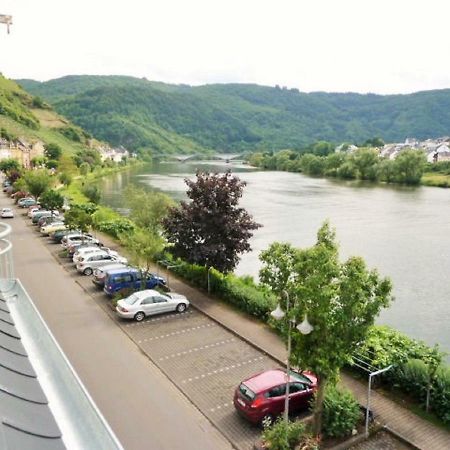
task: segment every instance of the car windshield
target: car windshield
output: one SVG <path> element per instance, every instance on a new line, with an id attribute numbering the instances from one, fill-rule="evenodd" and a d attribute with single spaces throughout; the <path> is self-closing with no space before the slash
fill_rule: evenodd
<path id="1" fill-rule="evenodd" d="M 130 305 L 134 305 L 139 299 L 139 296 L 134 294 L 124 299 L 125 302 Z"/>
<path id="2" fill-rule="evenodd" d="M 246 398 L 251 401 L 256 397 L 256 394 L 251 390 L 243 383 L 241 383 L 239 387 L 239 390 L 242 395 Z"/>
<path id="3" fill-rule="evenodd" d="M 290 374 L 291 377 L 303 383 L 311 384 L 312 382 L 313 381 L 303 374 L 297 372 L 291 371 Z"/>

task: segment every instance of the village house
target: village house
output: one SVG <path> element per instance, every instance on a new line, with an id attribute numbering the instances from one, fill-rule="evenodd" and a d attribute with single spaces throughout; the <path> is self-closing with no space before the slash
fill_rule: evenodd
<path id="1" fill-rule="evenodd" d="M 36 157 L 40 157 L 44 156 L 45 147 L 43 142 L 39 141 L 29 142 L 23 138 L 19 138 L 15 141 L 9 141 L 4 138 L 0 138 L 0 160 L 11 158 L 17 160 L 23 167 L 27 168 L 31 167 L 31 160 Z"/>
<path id="2" fill-rule="evenodd" d="M 432 139 L 427 139 L 423 141 L 420 141 L 414 138 L 407 138 L 403 143 L 390 143 L 386 144 L 381 148 L 376 148 L 379 152 L 380 157 L 387 158 L 392 160 L 396 158 L 398 154 L 407 149 L 416 149 L 424 151 L 428 162 L 433 163 L 433 162 L 450 161 L 450 137 L 448 136 Z M 334 149 L 337 152 L 345 151 L 348 152 L 352 152 L 358 148 L 354 145 L 342 144 Z"/>
<path id="3" fill-rule="evenodd" d="M 129 151 L 124 148 L 125 147 L 120 146 L 117 148 L 112 148 L 104 146 L 98 148 L 102 161 L 108 160 L 108 159 L 113 161 L 116 162 L 120 162 L 125 159 L 130 157 L 130 155 Z"/>

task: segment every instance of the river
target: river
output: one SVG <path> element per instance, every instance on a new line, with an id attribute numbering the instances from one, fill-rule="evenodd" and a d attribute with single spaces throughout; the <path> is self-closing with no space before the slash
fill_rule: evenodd
<path id="1" fill-rule="evenodd" d="M 384 276 L 388 276 L 393 280 L 395 301 L 382 313 L 376 322 L 389 325 L 415 338 L 423 340 L 431 345 L 438 343 L 444 351 L 450 351 L 450 190 L 427 187 L 404 187 L 313 178 L 294 173 L 254 170 L 245 165 L 195 161 L 182 163 L 163 163 L 113 175 L 101 182 L 104 203 L 113 207 L 126 209 L 126 201 L 121 194 L 124 187 L 130 183 L 159 190 L 177 199 L 185 198 L 186 185 L 183 178 L 193 178 L 197 169 L 220 172 L 231 170 L 247 183 L 241 203 L 263 227 L 256 231 L 251 241 L 253 251 L 243 255 L 235 273 L 257 276 L 260 264 L 258 258 L 259 252 L 275 241 L 286 241 L 300 248 L 314 245 L 318 228 L 327 218 L 336 230 L 342 260 L 351 255 L 363 256 L 369 268 L 375 268 Z"/>

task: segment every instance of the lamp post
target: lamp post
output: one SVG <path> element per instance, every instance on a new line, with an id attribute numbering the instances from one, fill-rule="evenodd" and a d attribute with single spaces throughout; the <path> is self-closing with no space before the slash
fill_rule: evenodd
<path id="1" fill-rule="evenodd" d="M 291 340 L 292 324 L 295 323 L 295 320 L 289 318 L 290 300 L 288 292 L 284 289 L 283 294 L 286 298 L 287 302 L 286 308 L 286 312 L 284 312 L 279 303 L 276 309 L 270 313 L 273 318 L 277 320 L 281 320 L 286 316 L 288 323 L 288 339 L 287 352 L 286 375 L 286 387 L 285 398 L 284 417 L 286 428 L 286 437 L 287 435 L 287 429 L 289 418 L 289 401 L 290 385 L 289 381 L 290 375 L 290 367 L 291 345 Z M 305 317 L 301 324 L 297 325 L 296 328 L 301 334 L 306 335 L 310 333 L 313 329 L 313 327 L 308 321 L 306 313 Z"/>

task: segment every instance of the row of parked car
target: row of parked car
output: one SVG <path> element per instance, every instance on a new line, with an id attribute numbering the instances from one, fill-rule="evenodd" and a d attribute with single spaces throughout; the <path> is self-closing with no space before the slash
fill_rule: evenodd
<path id="1" fill-rule="evenodd" d="M 68 230 L 64 222 L 64 217 L 57 211 L 43 210 L 33 198 L 23 198 L 18 201 L 17 205 L 21 208 L 28 208 L 27 215 L 31 220 L 32 224 L 38 226 L 41 233 L 47 236 L 55 243 L 59 243 L 73 262 L 78 272 L 86 276 L 92 276 L 93 283 L 110 297 L 126 292 L 134 292 L 127 297 L 118 301 L 116 309 L 118 316 L 127 319 L 134 319 L 141 322 L 146 316 L 172 311 L 183 312 L 189 307 L 189 302 L 186 297 L 180 294 L 168 292 L 161 293 L 155 289 L 159 288 L 168 289 L 164 278 L 129 265 L 128 260 L 117 252 L 105 246 L 95 237 L 87 233 L 83 233 L 78 230 Z"/>
<path id="2" fill-rule="evenodd" d="M 17 203 L 19 207 L 28 208 L 28 217 L 39 227 L 42 234 L 49 236 L 54 243 L 59 243 L 73 262 L 80 274 L 92 277 L 92 282 L 109 297 L 125 291 L 134 291 L 132 294 L 118 301 L 116 307 L 116 313 L 120 318 L 142 321 L 146 316 L 173 311 L 184 312 L 189 306 L 189 302 L 184 295 L 168 292 L 162 293 L 154 288 L 166 288 L 166 282 L 164 278 L 128 265 L 127 259 L 111 249 L 106 247 L 94 236 L 74 230 L 67 230 L 62 216 L 56 211 L 45 211 L 30 200 Z M 237 412 L 253 424 L 270 423 L 284 411 L 287 389 L 287 381 L 289 384 L 289 408 L 291 413 L 303 410 L 307 408 L 317 389 L 317 378 L 312 372 L 299 372 L 291 371 L 288 380 L 283 369 L 272 369 L 256 374 L 242 381 L 237 387 L 234 394 L 233 403 Z"/>

